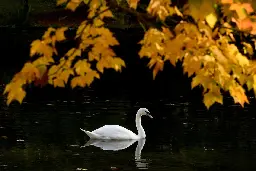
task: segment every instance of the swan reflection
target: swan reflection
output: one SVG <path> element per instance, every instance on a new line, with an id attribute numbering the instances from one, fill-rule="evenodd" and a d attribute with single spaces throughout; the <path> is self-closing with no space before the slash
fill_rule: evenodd
<path id="1" fill-rule="evenodd" d="M 146 139 L 132 140 L 110 140 L 90 139 L 83 147 L 93 145 L 93 146 L 101 148 L 102 150 L 106 150 L 117 151 L 122 150 L 127 148 L 133 144 L 137 141 L 138 141 L 138 143 L 135 152 L 135 163 L 138 169 L 146 169 L 148 168 L 148 164 L 146 159 L 141 159 L 141 153 L 146 141 Z"/>

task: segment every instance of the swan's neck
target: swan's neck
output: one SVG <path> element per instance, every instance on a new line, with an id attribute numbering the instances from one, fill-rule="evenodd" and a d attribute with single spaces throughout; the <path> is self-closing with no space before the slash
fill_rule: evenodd
<path id="1" fill-rule="evenodd" d="M 145 138 L 146 136 L 145 132 L 141 124 L 141 116 L 137 114 L 136 117 L 136 121 L 135 119 L 137 129 L 138 131 L 138 137 L 141 138 Z"/>

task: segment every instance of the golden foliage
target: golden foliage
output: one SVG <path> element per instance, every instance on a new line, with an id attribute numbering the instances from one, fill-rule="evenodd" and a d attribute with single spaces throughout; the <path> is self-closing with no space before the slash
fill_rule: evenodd
<path id="1" fill-rule="evenodd" d="M 137 6 L 139 2 L 139 0 L 127 0 L 128 4 L 129 4 L 130 8 L 132 8 L 136 10 Z"/>
<path id="2" fill-rule="evenodd" d="M 222 91 L 228 92 L 233 98 L 235 103 L 243 105 L 250 102 L 246 96 L 245 85 L 248 90 L 252 90 L 256 93 L 256 63 L 253 59 L 256 41 L 253 36 L 256 32 L 255 14 L 251 3 L 244 3 L 231 0 L 206 0 L 196 1 L 190 0 L 182 9 L 178 9 L 177 6 L 172 5 L 170 0 L 150 0 L 146 9 L 149 18 L 155 17 L 157 23 L 160 19 L 162 26 L 155 26 L 151 23 L 147 29 L 143 38 L 139 43 L 141 46 L 139 53 L 140 58 L 147 57 L 149 60 L 148 67 L 153 69 L 153 80 L 159 72 L 163 70 L 165 61 L 175 65 L 178 60 L 182 62 L 184 72 L 188 77 L 192 77 L 191 88 L 199 86 L 203 89 L 203 102 L 208 109 L 216 102 L 222 104 L 223 100 Z M 89 7 L 87 19 L 81 23 L 77 29 L 75 39 L 80 40 L 78 46 L 70 49 L 63 57 L 59 56 L 55 46 L 56 42 L 60 42 L 66 40 L 65 33 L 68 29 L 66 27 L 60 28 L 49 28 L 41 38 L 31 43 L 30 55 L 33 62 L 27 62 L 19 73 L 16 74 L 10 83 L 6 86 L 4 94 L 7 94 L 7 104 L 10 104 L 14 99 L 21 103 L 26 94 L 25 89 L 26 85 L 35 82 L 46 79 L 47 83 L 51 84 L 55 87 L 64 87 L 69 84 L 73 89 L 78 86 L 83 87 L 91 85 L 94 79 L 99 79 L 106 69 L 112 68 L 119 72 L 125 66 L 125 62 L 114 53 L 110 46 L 120 45 L 109 29 L 104 26 L 104 17 L 113 17 L 112 10 L 106 5 L 112 1 L 100 0 L 57 0 L 57 5 L 66 4 L 66 8 L 74 11 L 81 3 L 85 3 Z M 126 0 L 129 7 L 126 11 L 132 11 L 132 14 L 136 13 L 140 20 L 143 15 L 136 11 L 139 0 Z M 181 19 L 170 27 L 165 23 L 166 17 L 171 17 L 177 14 Z M 92 70 L 92 63 L 96 63 L 96 68 Z M 186 16 L 192 16 L 193 22 Z M 60 57 L 57 59 L 53 58 L 54 55 Z M 241 38 L 237 42 L 237 35 Z M 250 37 L 249 41 L 243 37 Z M 218 15 L 220 11 L 223 15 Z"/>

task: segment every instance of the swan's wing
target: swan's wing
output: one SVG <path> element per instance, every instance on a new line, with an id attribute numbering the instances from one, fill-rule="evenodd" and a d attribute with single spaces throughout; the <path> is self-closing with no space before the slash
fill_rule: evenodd
<path id="1" fill-rule="evenodd" d="M 106 138 L 107 139 L 136 139 L 137 137 L 138 136 L 131 131 L 121 126 L 117 125 L 106 125 L 104 126 L 99 128 L 91 132 L 101 136 L 102 137 Z"/>

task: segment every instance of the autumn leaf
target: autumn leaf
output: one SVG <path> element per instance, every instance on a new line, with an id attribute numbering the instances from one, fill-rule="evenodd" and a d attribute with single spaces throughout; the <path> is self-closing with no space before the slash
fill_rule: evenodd
<path id="1" fill-rule="evenodd" d="M 70 75 L 74 75 L 74 71 L 71 69 L 64 69 L 64 72 L 63 70 L 59 76 L 60 79 L 64 81 L 65 84 L 67 84 L 68 80 L 70 76 Z"/>
<path id="2" fill-rule="evenodd" d="M 242 19 L 240 20 L 247 18 L 248 14 L 253 12 L 254 11 L 251 5 L 252 4 L 246 3 L 232 3 L 229 9 L 232 11 L 233 10 L 234 12 L 235 10 L 237 14 L 239 19 Z"/>
<path id="3" fill-rule="evenodd" d="M 91 70 L 93 71 L 88 72 L 87 74 L 82 76 L 78 76 L 74 77 L 71 81 L 71 87 L 74 88 L 78 86 L 83 87 L 85 87 L 87 84 L 88 86 L 93 82 L 94 78 L 99 78 L 99 74 L 95 71 Z"/>
<path id="4" fill-rule="evenodd" d="M 203 21 L 208 14 L 214 13 L 214 0 L 188 0 L 188 6 L 189 8 L 183 13 L 191 15 L 194 19 L 195 21 L 199 21 L 199 20 Z"/>
<path id="5" fill-rule="evenodd" d="M 99 17 L 100 19 L 104 19 L 106 17 L 113 17 L 113 14 L 112 13 L 107 6 L 101 6 L 99 12 L 100 13 Z"/>
<path id="6" fill-rule="evenodd" d="M 62 41 L 66 39 L 64 33 L 68 28 L 67 27 L 63 27 L 58 29 L 57 29 L 55 34 L 56 36 L 56 40 L 58 41 Z"/>
<path id="7" fill-rule="evenodd" d="M 120 58 L 116 57 L 114 58 L 113 59 L 112 64 L 114 69 L 117 71 L 121 71 L 121 68 L 124 67 L 125 67 L 125 62 Z"/>
<path id="8" fill-rule="evenodd" d="M 67 2 L 69 0 L 57 0 L 57 6 L 61 5 Z"/>
<path id="9" fill-rule="evenodd" d="M 127 0 L 128 4 L 129 4 L 130 8 L 132 8 L 136 10 L 139 0 Z"/>
<path id="10" fill-rule="evenodd" d="M 66 8 L 71 10 L 74 11 L 75 11 L 78 6 L 79 6 L 82 1 L 83 0 L 70 0 L 67 5 Z"/>
<path id="11" fill-rule="evenodd" d="M 36 40 L 31 43 L 30 56 L 32 57 L 36 54 L 43 55 L 48 58 L 51 58 L 52 56 L 54 51 L 52 47 L 48 45 L 43 41 L 40 40 Z"/>
<path id="12" fill-rule="evenodd" d="M 20 88 L 16 88 L 14 89 L 13 87 L 13 91 L 10 91 L 7 97 L 7 105 L 9 105 L 12 101 L 16 100 L 21 104 L 26 94 L 26 93 L 23 89 L 19 87 Z"/>
<path id="13" fill-rule="evenodd" d="M 147 8 L 147 12 L 153 16 L 158 16 L 161 20 L 165 20 L 166 17 L 170 15 L 170 11 L 173 11 L 173 9 L 174 8 L 170 7 L 170 2 L 171 4 L 170 0 L 150 0 L 150 2 Z"/>
<path id="14" fill-rule="evenodd" d="M 26 93 L 22 88 L 22 87 L 25 83 L 25 79 L 24 81 L 21 77 L 20 79 L 17 80 L 17 79 L 13 82 L 10 83 L 5 87 L 4 94 L 7 94 L 8 92 L 7 99 L 7 105 L 8 105 L 13 101 L 17 100 L 20 103 L 22 103 L 22 101 L 24 98 L 26 94 Z"/>
<path id="15" fill-rule="evenodd" d="M 217 18 L 215 14 L 213 13 L 211 13 L 207 15 L 206 18 L 205 18 L 209 26 L 212 28 L 214 27 L 217 21 Z"/>
<path id="16" fill-rule="evenodd" d="M 221 0 L 221 3 L 224 4 L 232 4 L 233 2 L 233 0 Z"/>
<path id="17" fill-rule="evenodd" d="M 77 74 L 79 75 L 83 75 L 88 72 L 91 71 L 90 64 L 90 62 L 89 64 L 85 58 L 84 60 L 80 60 L 76 63 L 74 67 Z"/>
<path id="18" fill-rule="evenodd" d="M 249 103 L 249 102 L 246 95 L 245 96 L 245 92 L 244 90 L 241 86 L 236 83 L 233 83 L 232 86 L 230 86 L 229 90 L 230 94 L 233 98 L 235 103 L 239 103 L 242 106 L 244 106 L 244 103 Z"/>
<path id="19" fill-rule="evenodd" d="M 210 91 L 204 94 L 204 96 L 203 101 L 205 105 L 207 108 L 208 110 L 215 102 L 219 102 L 217 103 L 223 104 L 223 98 L 220 92 L 210 92 Z"/>
<path id="20" fill-rule="evenodd" d="M 40 78 L 41 76 L 41 75 L 37 67 L 32 64 L 33 63 L 28 62 L 26 63 L 25 64 L 22 69 L 21 72 L 27 79 L 28 83 L 30 83 L 37 78 Z"/>
<path id="21" fill-rule="evenodd" d="M 55 79 L 53 79 L 53 83 L 54 87 L 65 87 L 65 85 L 64 80 L 58 77 Z"/>

